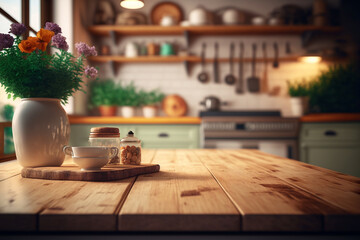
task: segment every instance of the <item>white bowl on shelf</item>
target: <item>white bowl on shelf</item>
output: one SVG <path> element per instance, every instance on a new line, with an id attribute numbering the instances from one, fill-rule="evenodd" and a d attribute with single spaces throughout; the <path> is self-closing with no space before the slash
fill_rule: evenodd
<path id="1" fill-rule="evenodd" d="M 81 169 L 81 171 L 97 170 L 101 170 L 101 167 L 105 166 L 108 163 L 109 159 L 108 157 L 73 157 L 73 162 L 78 165 Z"/>

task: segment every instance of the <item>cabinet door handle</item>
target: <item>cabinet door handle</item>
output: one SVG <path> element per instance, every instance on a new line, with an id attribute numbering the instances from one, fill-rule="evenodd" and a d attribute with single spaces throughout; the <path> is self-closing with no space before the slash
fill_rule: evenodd
<path id="1" fill-rule="evenodd" d="M 162 138 L 166 138 L 169 137 L 169 134 L 165 133 L 160 133 L 159 132 L 158 137 Z"/>
<path id="2" fill-rule="evenodd" d="M 337 132 L 332 130 L 329 130 L 325 131 L 324 135 L 327 136 L 336 136 L 337 134 Z"/>

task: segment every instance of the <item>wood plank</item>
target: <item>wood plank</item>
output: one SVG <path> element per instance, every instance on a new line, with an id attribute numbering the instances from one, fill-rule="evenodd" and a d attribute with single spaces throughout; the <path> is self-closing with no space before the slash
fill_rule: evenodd
<path id="1" fill-rule="evenodd" d="M 321 113 L 323 114 L 312 114 L 306 115 L 300 118 L 300 121 L 303 122 L 360 122 L 360 113 L 325 113 L 327 114 Z"/>
<path id="2" fill-rule="evenodd" d="M 94 62 L 105 63 L 113 61 L 119 63 L 181 63 L 185 61 L 192 63 L 201 63 L 201 58 L 197 56 L 142 56 L 134 57 L 116 56 L 112 56 L 92 56 L 88 59 Z M 289 57 L 282 57 L 278 59 L 281 62 L 291 62 L 298 61 L 298 56 L 291 56 Z M 252 62 L 252 58 L 245 58 L 241 60 L 238 58 L 234 58 L 233 61 L 236 62 L 240 62 L 240 61 L 248 63 Z M 263 58 L 260 58 L 255 61 L 260 63 L 266 61 L 271 62 L 275 59 L 271 58 L 267 58 L 265 61 Z M 229 62 L 229 58 L 218 58 L 218 62 L 226 63 Z M 207 63 L 213 63 L 215 59 L 209 58 L 204 60 Z M 326 59 L 329 60 L 340 60 L 334 58 L 332 59 Z"/>
<path id="3" fill-rule="evenodd" d="M 159 150 L 154 158 L 152 163 L 157 163 L 161 165 L 161 171 L 158 173 L 139 176 L 128 196 L 119 214 L 119 230 L 126 231 L 239 231 L 241 223 L 240 215 L 232 203 L 208 171 L 201 163 L 192 150 Z"/>
<path id="4" fill-rule="evenodd" d="M 69 120 L 70 124 L 200 124 L 202 120 L 198 117 L 156 117 L 152 118 L 138 117 L 127 118 L 115 116 L 113 117 L 86 116 L 79 116 L 69 115 Z"/>
<path id="5" fill-rule="evenodd" d="M 66 189 L 62 187 L 57 188 L 58 193 L 53 199 L 41 212 L 39 216 L 39 229 L 42 231 L 117 231 L 117 215 L 122 205 L 136 178 L 132 177 L 127 179 L 111 182 L 79 182 L 65 181 L 72 183 L 71 190 Z M 142 163 L 150 163 L 156 151 L 142 149 Z M 63 182 L 61 181 L 50 181 L 53 182 Z"/>
<path id="6" fill-rule="evenodd" d="M 22 177 L 27 178 L 32 178 L 54 180 L 61 180 L 84 181 L 113 181 L 131 177 L 143 174 L 158 172 L 161 167 L 157 164 L 126 165 L 121 164 L 117 165 L 110 165 L 104 166 L 101 170 L 91 171 L 82 171 L 77 165 L 73 164 L 69 166 L 51 167 L 23 168 L 21 172 Z"/>
<path id="7" fill-rule="evenodd" d="M 182 35 L 186 31 L 192 34 L 205 35 L 211 35 L 226 34 L 230 35 L 243 34 L 262 35 L 271 34 L 300 34 L 306 31 L 319 31 L 329 33 L 335 33 L 340 32 L 341 28 L 339 27 L 319 27 L 311 25 L 293 26 L 264 26 L 242 25 L 227 26 L 221 25 L 192 26 L 169 26 L 165 27 L 156 25 L 147 25 L 127 26 L 105 25 L 96 25 L 88 28 L 90 33 L 101 36 L 109 36 L 112 30 L 118 34 L 133 35 Z"/>
<path id="8" fill-rule="evenodd" d="M 117 208 L 127 193 L 135 178 L 127 179 L 115 182 L 100 183 L 92 182 L 57 181 L 22 178 L 19 173 L 18 175 L 8 178 L 0 182 L 0 231 L 22 231 L 51 230 L 63 230 L 112 231 L 116 231 L 116 216 L 119 210 Z M 153 156 L 154 151 L 143 150 L 142 155 L 144 163 Z M 68 160 L 64 164 L 68 164 Z M 41 213 L 40 217 L 37 215 Z"/>
<path id="9" fill-rule="evenodd" d="M 256 168 L 246 157 L 241 158 L 237 155 L 230 153 L 239 152 L 243 150 L 232 151 L 226 150 L 222 151 L 218 150 L 197 150 L 196 153 L 205 166 L 209 169 L 225 190 L 231 197 L 240 211 L 243 215 L 243 231 L 297 231 L 310 232 L 314 231 L 318 232 L 323 230 L 323 213 L 345 214 L 345 212 L 338 208 L 329 204 L 322 200 L 316 198 L 307 192 L 295 187 L 260 168 Z M 286 164 L 285 160 L 282 164 Z"/>
<path id="10" fill-rule="evenodd" d="M 313 196 L 340 208 L 347 213 L 346 215 L 340 214 L 335 214 L 331 212 L 325 214 L 325 220 L 324 231 L 358 231 L 360 228 L 360 179 L 356 177 L 351 176 L 297 161 L 271 155 L 258 151 L 253 151 L 245 150 L 243 151 L 228 151 L 228 153 L 252 162 L 256 168 L 260 168 L 270 174 L 279 178 L 312 194 Z"/>
<path id="11" fill-rule="evenodd" d="M 21 167 L 16 160 L 12 160 L 7 162 L 1 163 L 0 164 L 0 181 L 1 181 L 5 180 L 9 178 L 20 174 L 22 168 Z"/>

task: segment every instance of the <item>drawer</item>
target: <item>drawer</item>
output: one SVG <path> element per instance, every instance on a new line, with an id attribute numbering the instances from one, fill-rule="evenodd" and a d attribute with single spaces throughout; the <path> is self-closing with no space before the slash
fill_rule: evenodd
<path id="1" fill-rule="evenodd" d="M 302 128 L 301 135 L 301 140 L 322 141 L 348 141 L 350 140 L 355 141 L 360 140 L 360 124 L 308 124 L 304 124 Z"/>
<path id="2" fill-rule="evenodd" d="M 193 126 L 185 125 L 187 126 L 179 125 L 175 126 L 169 125 L 161 125 L 157 126 L 143 126 L 138 129 L 138 136 L 142 141 L 144 147 L 155 148 L 197 148 L 199 145 L 199 125 Z"/>
<path id="3" fill-rule="evenodd" d="M 145 148 L 199 148 L 200 144 L 200 125 L 177 125 L 160 124 L 148 125 L 134 124 L 130 125 L 116 124 L 111 125 L 105 124 L 71 124 L 71 133 L 70 144 L 74 146 L 80 146 L 89 145 L 88 140 L 91 127 L 115 127 L 119 128 L 121 138 L 125 137 L 130 129 L 135 132 L 135 136 L 142 140 L 142 146 Z"/>

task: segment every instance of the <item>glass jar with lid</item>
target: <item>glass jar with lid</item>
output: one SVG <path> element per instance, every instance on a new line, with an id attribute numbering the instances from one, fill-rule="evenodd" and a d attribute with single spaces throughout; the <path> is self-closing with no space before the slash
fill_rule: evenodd
<path id="1" fill-rule="evenodd" d="M 116 147 L 120 150 L 120 133 L 118 128 L 108 127 L 94 127 L 96 128 L 91 128 L 90 132 L 89 139 L 90 146 L 101 146 L 112 147 Z M 120 152 L 119 154 L 115 156 L 109 160 L 108 164 L 119 164 L 120 162 Z"/>
<path id="2" fill-rule="evenodd" d="M 140 165 L 141 163 L 141 140 L 135 137 L 133 132 L 129 131 L 126 138 L 121 139 L 120 155 L 121 163 L 124 164 Z"/>

